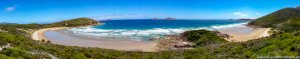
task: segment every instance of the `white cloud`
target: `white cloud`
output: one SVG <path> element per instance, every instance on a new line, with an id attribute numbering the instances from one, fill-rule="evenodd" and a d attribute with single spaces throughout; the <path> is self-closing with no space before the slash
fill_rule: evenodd
<path id="1" fill-rule="evenodd" d="M 16 9 L 16 5 L 14 6 L 13 6 L 5 8 L 5 11 L 10 12 L 15 10 Z"/>
<path id="2" fill-rule="evenodd" d="M 242 14 L 242 12 L 234 12 L 234 15 L 238 15 Z"/>
<path id="3" fill-rule="evenodd" d="M 248 14 L 241 12 L 234 12 L 233 15 L 239 18 L 247 18 L 248 16 Z"/>
<path id="4" fill-rule="evenodd" d="M 255 13 L 256 16 L 262 16 L 262 14 L 260 13 Z"/>

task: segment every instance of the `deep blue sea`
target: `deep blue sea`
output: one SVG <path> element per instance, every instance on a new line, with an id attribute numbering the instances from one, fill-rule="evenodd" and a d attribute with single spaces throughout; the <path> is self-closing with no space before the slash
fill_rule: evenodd
<path id="1" fill-rule="evenodd" d="M 205 29 L 209 30 L 220 29 L 226 27 L 230 27 L 244 24 L 247 22 L 246 21 L 226 20 L 158 20 L 144 19 L 141 19 L 137 20 L 113 20 L 101 21 L 102 24 L 100 25 L 87 27 L 77 28 L 68 29 L 64 32 L 68 33 L 75 34 L 81 37 L 91 37 L 105 39 L 125 40 L 145 41 L 147 41 L 152 38 L 156 38 L 163 37 L 166 35 L 173 35 L 184 32 L 184 31 L 201 29 Z"/>

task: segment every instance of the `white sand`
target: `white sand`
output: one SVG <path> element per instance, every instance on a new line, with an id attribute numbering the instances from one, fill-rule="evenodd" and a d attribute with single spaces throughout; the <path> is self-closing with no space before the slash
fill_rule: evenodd
<path id="1" fill-rule="evenodd" d="M 220 32 L 228 34 L 234 37 L 231 38 L 226 40 L 233 42 L 244 42 L 249 40 L 258 39 L 258 38 L 270 36 L 271 35 L 267 32 L 270 31 L 271 28 L 253 28 L 249 27 L 245 28 L 247 27 L 243 28 L 244 29 L 248 29 L 252 31 L 249 31 L 247 34 L 247 32 L 242 34 L 240 33 L 236 33 L 238 32 L 242 32 L 242 30 L 239 30 L 242 28 L 238 28 L 226 29 L 226 31 L 220 31 Z"/>
<path id="2" fill-rule="evenodd" d="M 58 32 L 54 30 L 58 30 L 65 29 L 68 27 L 57 27 L 55 28 L 49 28 L 43 29 L 36 31 L 32 34 L 32 38 L 35 40 L 42 40 L 42 39 L 51 41 L 51 43 L 62 45 L 71 46 L 88 47 L 97 47 L 101 48 L 110 49 L 121 50 L 130 51 L 135 50 L 133 51 L 139 50 L 137 51 L 151 52 L 155 52 L 156 50 L 156 48 L 157 42 L 144 42 L 130 41 L 112 40 L 98 40 L 84 39 L 63 34 Z"/>
<path id="3" fill-rule="evenodd" d="M 54 31 L 52 30 L 57 30 L 66 29 L 70 27 L 55 27 L 53 28 L 49 28 L 37 30 L 38 31 L 33 32 L 31 36 L 33 40 L 39 40 L 37 41 L 47 40 L 44 36 L 44 32 L 50 30 Z"/>

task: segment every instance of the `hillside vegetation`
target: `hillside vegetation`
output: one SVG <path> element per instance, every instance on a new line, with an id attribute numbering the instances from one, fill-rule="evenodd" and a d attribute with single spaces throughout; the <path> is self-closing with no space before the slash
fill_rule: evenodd
<path id="1" fill-rule="evenodd" d="M 257 19 L 249 23 L 249 25 L 259 26 L 264 27 L 268 27 L 277 28 L 283 30 L 292 31 L 296 29 L 298 29 L 296 30 L 300 29 L 300 7 L 296 7 L 298 8 L 285 8 L 270 14 Z"/>
<path id="2" fill-rule="evenodd" d="M 195 43 L 195 47 L 201 47 L 209 45 L 218 44 L 222 44 L 220 43 L 228 42 L 226 40 L 216 34 L 215 32 L 206 30 L 194 30 L 190 31 L 187 31 L 183 33 L 183 37 L 184 35 L 188 42 L 189 41 Z"/>
<path id="3" fill-rule="evenodd" d="M 50 24 L 47 26 L 56 27 L 63 26 L 70 27 L 83 26 L 92 25 L 99 24 L 99 22 L 89 18 L 77 18 L 75 19 L 67 20 L 63 21 Z"/>

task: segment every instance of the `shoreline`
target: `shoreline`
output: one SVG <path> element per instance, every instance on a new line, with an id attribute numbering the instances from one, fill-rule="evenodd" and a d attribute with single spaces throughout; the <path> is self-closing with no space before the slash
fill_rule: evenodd
<path id="1" fill-rule="evenodd" d="M 43 41 L 47 42 L 48 40 L 49 39 L 45 38 L 44 33 L 47 31 L 52 30 L 50 31 L 61 30 L 70 28 L 72 27 L 52 27 L 54 28 L 50 28 L 40 29 L 38 30 L 33 32 L 31 36 L 32 39 L 35 40 L 39 41 Z"/>
<path id="2" fill-rule="evenodd" d="M 73 27 L 55 27 L 53 28 L 49 28 L 41 29 L 36 31 L 32 34 L 32 38 L 35 40 L 47 42 L 49 41 L 54 44 L 56 44 L 68 46 L 88 47 L 94 47 L 108 49 L 120 50 L 129 51 L 135 51 L 152 52 L 156 52 L 160 50 L 157 50 L 157 46 L 158 42 L 153 41 L 147 42 L 129 41 L 121 40 L 100 40 L 84 39 L 61 33 L 55 30 L 61 30 L 71 28 L 75 28 Z M 269 28 L 255 28 L 247 26 L 244 28 L 249 29 L 254 29 L 253 31 L 246 34 L 238 34 L 233 32 L 219 31 L 222 33 L 228 34 L 233 37 L 227 39 L 225 39 L 231 42 L 243 42 L 263 37 L 269 36 L 268 31 L 271 29 Z M 239 30 L 239 28 L 233 28 L 229 29 L 223 29 L 225 30 L 234 31 Z M 63 38 L 65 39 L 62 39 Z"/>
<path id="3" fill-rule="evenodd" d="M 61 30 L 70 28 L 74 28 L 72 27 L 56 27 L 52 28 L 47 28 L 38 30 L 33 33 L 31 37 L 33 38 L 33 40 L 43 41 L 45 42 L 49 41 L 53 44 L 56 44 L 68 46 L 88 47 L 95 47 L 107 49 L 121 50 L 128 51 L 135 51 L 152 52 L 157 52 L 156 46 L 157 44 L 158 43 L 154 41 L 148 42 L 142 42 L 134 41 L 116 40 L 100 40 L 84 39 L 76 37 L 75 37 L 61 33 L 60 33 L 55 30 Z M 63 38 L 65 39 L 60 39 Z"/>
<path id="4" fill-rule="evenodd" d="M 47 42 L 48 40 L 49 39 L 45 38 L 44 33 L 45 35 L 45 32 L 50 30 L 53 31 L 66 29 L 73 28 L 77 28 L 75 27 L 53 27 L 51 28 L 47 28 L 39 29 L 35 31 L 31 34 L 31 38 L 34 40 L 41 41 L 45 40 L 43 41 Z M 99 24 L 87 25 L 90 26 L 101 25 L 101 23 L 97 23 Z M 76 26 L 79 27 L 88 27 L 86 26 Z"/>
<path id="5" fill-rule="evenodd" d="M 222 33 L 230 35 L 231 37 L 225 40 L 232 42 L 245 42 L 247 41 L 256 39 L 269 36 L 272 34 L 267 33 L 272 29 L 270 28 L 260 28 L 247 26 L 243 29 L 246 29 L 251 32 L 243 33 L 237 33 L 235 32 L 244 31 L 240 29 L 242 28 L 237 28 L 227 29 L 223 31 L 219 31 Z M 227 31 L 230 30 L 232 31 Z"/>

